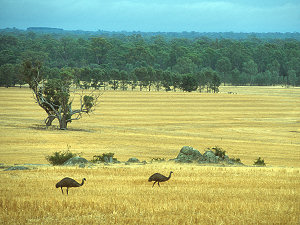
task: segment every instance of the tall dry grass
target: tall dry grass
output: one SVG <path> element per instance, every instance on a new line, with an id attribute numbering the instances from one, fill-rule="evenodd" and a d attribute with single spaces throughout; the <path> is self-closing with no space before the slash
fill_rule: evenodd
<path id="1" fill-rule="evenodd" d="M 72 152 L 82 152 L 84 158 L 91 159 L 93 155 L 113 151 L 118 159 L 124 161 L 131 157 L 149 161 L 153 157 L 175 158 L 183 145 L 189 145 L 200 150 L 217 145 L 225 149 L 230 157 L 237 157 L 250 166 L 259 156 L 265 159 L 268 167 L 264 168 L 248 167 L 224 167 L 176 164 L 170 162 L 141 165 L 126 165 L 96 166 L 92 168 L 39 167 L 26 171 L 0 171 L 0 224 L 195 224 L 300 224 L 300 196 L 300 133 L 299 124 L 300 88 L 262 87 L 222 87 L 222 93 L 217 94 L 146 92 L 117 92 L 107 91 L 102 95 L 99 107 L 93 114 L 71 124 L 68 131 L 61 131 L 54 129 L 45 130 L 43 126 L 44 112 L 35 104 L 29 89 L 0 88 L 0 163 L 12 164 L 17 163 L 47 163 L 44 157 L 55 151 L 66 150 L 69 144 Z M 84 176 L 87 180 L 83 187 L 71 189 L 69 196 L 62 195 L 60 190 L 55 188 L 55 184 L 66 175 L 80 181 Z M 171 169 L 175 173 L 169 181 L 153 188 L 147 180 L 152 173 L 159 172 L 167 175 Z M 226 94 L 231 91 L 239 94 Z"/>
<path id="2" fill-rule="evenodd" d="M 48 168 L 26 171 L 0 172 L 0 224 L 137 224 L 299 224 L 300 220 L 299 212 L 300 192 L 299 169 L 287 168 L 267 168 L 207 167 L 192 165 L 181 165 L 170 163 L 155 163 L 142 166 L 122 166 L 98 167 L 92 169 L 68 168 Z M 65 176 L 70 176 L 80 181 L 84 176 L 87 180 L 83 187 L 69 189 L 69 195 L 62 195 L 60 189 L 55 189 L 55 183 Z M 162 183 L 160 188 L 156 185 L 152 188 L 147 179 L 154 171 L 168 174 L 171 169 L 175 173 L 168 182 Z"/>

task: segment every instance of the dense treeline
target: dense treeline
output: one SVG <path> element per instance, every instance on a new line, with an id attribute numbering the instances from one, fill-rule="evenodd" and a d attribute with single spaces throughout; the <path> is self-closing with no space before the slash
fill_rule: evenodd
<path id="1" fill-rule="evenodd" d="M 96 36 L 109 37 L 117 37 L 121 35 L 129 36 L 134 35 L 140 35 L 146 38 L 149 38 L 155 36 L 161 36 L 168 40 L 178 38 L 195 39 L 201 37 L 206 37 L 212 39 L 222 39 L 243 40 L 253 38 L 257 38 L 266 40 L 277 39 L 294 39 L 300 41 L 300 32 L 288 32 L 284 33 L 276 32 L 258 33 L 228 32 L 197 32 L 193 31 L 187 32 L 188 31 L 178 32 L 153 32 L 131 31 L 109 31 L 101 30 L 95 31 L 73 30 L 65 30 L 60 28 L 44 27 L 30 27 L 25 30 L 21 30 L 16 28 L 12 28 L 0 29 L 0 33 L 7 34 L 23 34 L 27 32 L 34 32 L 38 34 L 51 34 L 53 37 L 60 38 L 64 36 L 79 37 L 86 39 L 92 37 Z"/>
<path id="2" fill-rule="evenodd" d="M 4 32 L 0 33 L 0 86 L 13 86 L 17 84 L 22 84 L 22 76 L 19 71 L 23 62 L 27 60 L 34 62 L 38 61 L 43 64 L 42 73 L 45 79 L 57 78 L 63 69 L 73 74 L 75 85 L 87 87 L 121 89 L 154 89 L 175 90 L 179 88 L 185 91 L 191 91 L 196 90 L 217 92 L 221 81 L 225 85 L 300 85 L 300 41 L 293 39 L 261 39 L 253 37 L 241 40 L 227 39 L 213 39 L 205 37 L 187 38 L 168 38 L 159 35 L 146 37 L 138 34 L 126 35 L 106 35 L 90 37 L 65 35 L 58 37 L 52 34 L 41 34 L 27 31 L 14 33 Z"/>

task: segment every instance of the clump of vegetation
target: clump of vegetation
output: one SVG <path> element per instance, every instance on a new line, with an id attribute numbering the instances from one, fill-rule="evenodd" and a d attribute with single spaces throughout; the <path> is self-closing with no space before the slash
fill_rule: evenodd
<path id="1" fill-rule="evenodd" d="M 93 96 L 89 96 L 85 95 L 83 98 L 84 105 L 88 113 L 89 112 L 90 112 L 95 104 L 95 102 L 94 104 L 95 98 Z"/>
<path id="2" fill-rule="evenodd" d="M 265 163 L 263 158 L 262 160 L 260 156 L 255 162 L 254 160 L 254 165 L 257 166 L 266 166 L 266 164 Z"/>
<path id="3" fill-rule="evenodd" d="M 230 158 L 231 161 L 235 163 L 242 163 L 240 158 L 236 158 L 232 157 L 234 158 Z"/>
<path id="4" fill-rule="evenodd" d="M 114 154 L 116 153 L 111 153 L 112 152 L 108 153 L 104 153 L 101 155 L 94 155 L 92 160 L 91 161 L 95 163 L 98 162 L 108 162 L 110 161 L 110 157 L 111 158 L 113 162 L 117 162 L 118 161 L 117 158 L 114 158 Z"/>
<path id="5" fill-rule="evenodd" d="M 47 161 L 53 165 L 61 165 L 65 162 L 71 158 L 72 158 L 78 155 L 79 154 L 73 153 L 70 151 L 70 147 L 68 144 L 68 149 L 66 151 L 62 151 L 54 152 L 53 155 L 49 155 L 45 157 Z"/>
<path id="6" fill-rule="evenodd" d="M 217 157 L 224 159 L 226 154 L 226 151 L 221 148 L 217 146 L 215 147 L 212 148 L 212 149 L 214 152 L 215 156 L 219 156 Z"/>
<path id="7" fill-rule="evenodd" d="M 153 158 L 152 157 L 151 162 L 164 162 L 165 160 L 165 158 L 155 157 L 157 158 Z"/>

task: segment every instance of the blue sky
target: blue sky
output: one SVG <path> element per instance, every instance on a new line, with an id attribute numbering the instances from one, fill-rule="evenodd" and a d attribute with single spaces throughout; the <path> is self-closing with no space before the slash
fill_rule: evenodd
<path id="1" fill-rule="evenodd" d="M 187 31 L 212 32 L 300 32 L 300 0 L 225 0 L 221 1 L 183 0 L 0 0 L 0 28 L 13 27 L 24 29 L 28 27 L 37 26 L 57 27 L 69 30 L 89 30 L 94 31 L 98 30 L 119 31 L 172 31 L 176 32 Z"/>

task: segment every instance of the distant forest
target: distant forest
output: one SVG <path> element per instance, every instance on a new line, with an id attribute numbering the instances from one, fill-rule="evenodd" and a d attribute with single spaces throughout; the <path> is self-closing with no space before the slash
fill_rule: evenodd
<path id="1" fill-rule="evenodd" d="M 38 62 L 42 63 L 42 74 L 45 79 L 59 78 L 59 74 L 64 70 L 68 70 L 72 74 L 74 84 L 86 88 L 106 89 L 123 90 L 139 88 L 141 90 L 146 89 L 164 90 L 169 91 L 177 88 L 187 91 L 197 91 L 217 92 L 220 84 L 229 85 L 281 85 L 300 86 L 300 33 L 233 33 L 163 32 L 117 32 L 99 31 L 95 32 L 83 31 L 66 31 L 62 29 L 37 27 L 25 30 L 11 29 L 0 29 L 0 86 L 7 87 L 24 84 L 21 72 L 22 65 L 25 61 Z"/>

